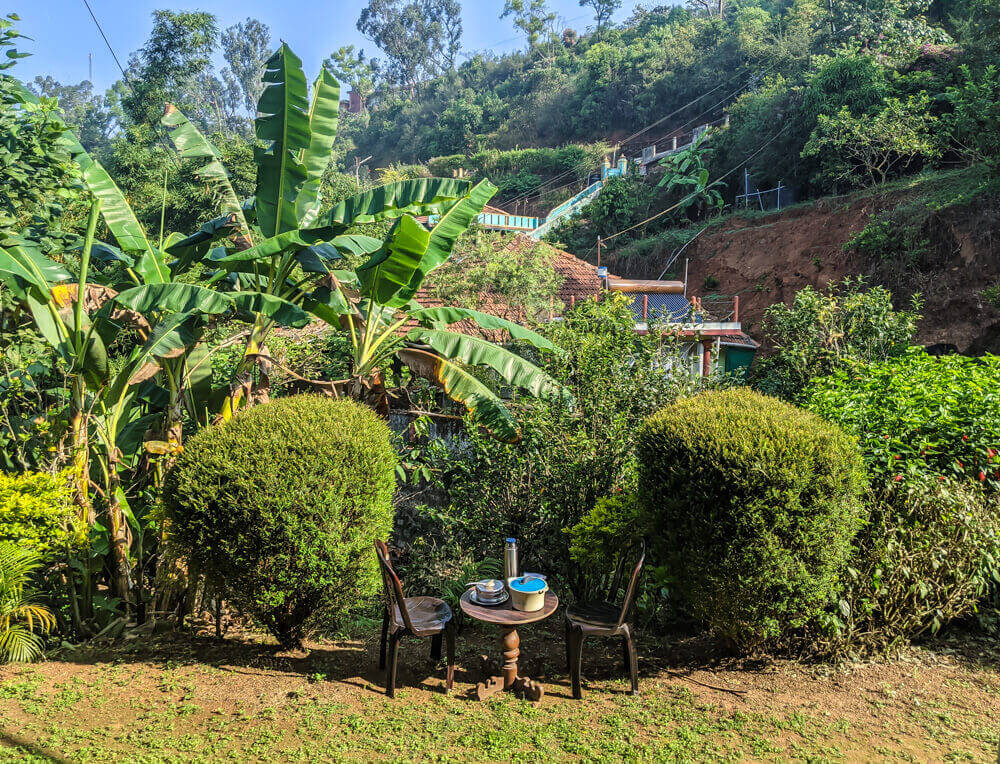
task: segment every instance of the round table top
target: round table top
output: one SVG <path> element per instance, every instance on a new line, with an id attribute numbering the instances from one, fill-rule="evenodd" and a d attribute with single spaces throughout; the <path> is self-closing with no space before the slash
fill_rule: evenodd
<path id="1" fill-rule="evenodd" d="M 546 592 L 543 607 L 537 611 L 527 612 L 513 609 L 511 598 L 499 605 L 487 606 L 475 604 L 471 599 L 471 588 L 463 594 L 460 600 L 460 605 L 463 612 L 473 618 L 489 623 L 512 626 L 534 623 L 542 620 L 553 614 L 557 610 L 559 603 L 558 597 L 550 592 Z"/>

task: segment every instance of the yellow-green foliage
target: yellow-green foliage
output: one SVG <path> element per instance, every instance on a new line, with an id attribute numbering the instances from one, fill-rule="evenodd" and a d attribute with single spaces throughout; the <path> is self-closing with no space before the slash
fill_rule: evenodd
<path id="1" fill-rule="evenodd" d="M 49 559 L 84 543 L 87 537 L 86 527 L 79 522 L 76 508 L 72 504 L 71 476 L 68 470 L 57 474 L 32 472 L 20 474 L 0 473 L 0 542 L 7 541 L 13 542 L 23 549 L 32 550 L 44 559 Z"/>
<path id="2" fill-rule="evenodd" d="M 669 562 L 679 594 L 690 611 L 719 635 L 750 647 L 785 635 L 815 616 L 838 591 L 853 539 L 864 517 L 860 496 L 864 483 L 863 462 L 856 442 L 839 428 L 802 409 L 744 388 L 703 393 L 668 406 L 647 420 L 638 435 L 640 519 L 660 559 Z"/>
<path id="3" fill-rule="evenodd" d="M 639 534 L 639 528 L 634 493 L 622 493 L 600 498 L 592 509 L 582 517 L 581 521 L 566 531 L 570 538 L 570 554 L 573 560 L 588 570 L 604 573 L 613 568 L 619 555 Z"/>

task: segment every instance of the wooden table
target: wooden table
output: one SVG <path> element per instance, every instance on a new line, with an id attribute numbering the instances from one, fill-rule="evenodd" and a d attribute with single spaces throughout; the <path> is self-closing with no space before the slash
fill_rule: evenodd
<path id="1" fill-rule="evenodd" d="M 477 685 L 477 699 L 483 700 L 502 691 L 521 691 L 527 699 L 535 701 L 540 700 L 544 693 L 544 688 L 540 683 L 518 675 L 519 639 L 517 627 L 541 621 L 551 615 L 557 610 L 559 602 L 557 596 L 549 592 L 545 594 L 544 605 L 539 611 L 525 612 L 513 609 L 510 598 L 501 605 L 485 606 L 474 603 L 471 599 L 472 589 L 464 593 L 460 600 L 461 608 L 466 615 L 477 620 L 501 626 L 503 633 L 502 642 L 504 661 L 502 668 L 502 676 L 493 676 Z"/>

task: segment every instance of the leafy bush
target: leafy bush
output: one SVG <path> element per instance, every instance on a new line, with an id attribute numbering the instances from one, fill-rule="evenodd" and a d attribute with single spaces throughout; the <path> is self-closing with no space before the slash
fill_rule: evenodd
<path id="1" fill-rule="evenodd" d="M 223 586 L 237 606 L 259 618 L 285 648 L 300 644 L 307 618 L 322 607 L 336 614 L 359 603 L 377 590 L 379 578 L 372 546 L 374 538 L 385 538 L 391 529 L 396 456 L 390 444 L 390 430 L 371 410 L 349 400 L 331 400 L 316 396 L 297 396 L 254 407 L 225 424 L 203 430 L 192 438 L 165 480 L 164 499 L 172 534 L 193 566 Z"/>
<path id="2" fill-rule="evenodd" d="M 961 71 L 965 81 L 960 86 L 948 88 L 947 97 L 953 106 L 954 112 L 944 118 L 945 129 L 953 149 L 961 156 L 971 162 L 984 162 L 996 171 L 1000 169 L 1000 70 L 994 65 L 990 65 L 982 72 L 974 75 L 968 66 L 962 66 Z"/>
<path id="3" fill-rule="evenodd" d="M 858 538 L 847 581 L 836 614 L 826 614 L 821 620 L 832 632 L 831 651 L 851 655 L 892 649 L 921 634 L 936 632 L 949 621 L 975 611 L 976 604 L 990 588 L 1000 583 L 1000 508 L 977 487 L 964 483 L 923 479 L 873 501 L 870 519 Z"/>
<path id="4" fill-rule="evenodd" d="M 891 293 L 881 287 L 866 289 L 863 281 L 846 279 L 842 284 L 832 285 L 824 292 L 808 286 L 796 293 L 791 306 L 778 302 L 767 309 L 762 326 L 776 350 L 772 355 L 756 364 L 752 373 L 754 386 L 761 392 L 795 402 L 800 401 L 813 378 L 829 374 L 851 360 L 877 361 L 902 355 L 909 346 L 919 320 L 920 302 L 914 298 L 909 311 L 894 309 Z"/>
<path id="5" fill-rule="evenodd" d="M 69 470 L 58 474 L 38 473 L 8 474 L 0 472 L 0 542 L 12 542 L 22 549 L 32 551 L 43 561 L 68 552 L 86 542 L 87 528 L 79 520 L 77 508 L 73 506 L 71 480 Z"/>
<path id="6" fill-rule="evenodd" d="M 567 530 L 570 540 L 570 557 L 588 571 L 595 571 L 602 574 L 613 568 L 620 554 L 640 533 L 635 495 L 631 492 L 620 492 L 610 496 L 600 498 L 591 510 L 585 514 L 577 524 Z"/>
<path id="7" fill-rule="evenodd" d="M 807 407 L 858 437 L 871 476 L 886 485 L 892 482 L 907 482 L 928 477 L 939 481 L 949 477 L 981 483 L 991 493 L 1000 489 L 1000 356 L 973 358 L 957 355 L 935 357 L 915 348 L 903 357 L 877 363 L 855 364 L 815 382 L 807 395 Z"/>
<path id="8" fill-rule="evenodd" d="M 751 649 L 781 637 L 815 617 L 838 590 L 853 539 L 863 515 L 860 493 L 864 482 L 862 459 L 851 437 L 812 414 L 746 389 L 708 392 L 676 402 L 646 420 L 637 436 L 639 517 L 659 559 L 667 561 L 677 584 L 677 593 L 692 614 L 719 636 Z"/>

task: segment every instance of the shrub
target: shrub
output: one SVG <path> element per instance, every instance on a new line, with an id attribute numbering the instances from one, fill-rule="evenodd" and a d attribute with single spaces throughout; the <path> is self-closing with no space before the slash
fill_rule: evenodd
<path id="1" fill-rule="evenodd" d="M 1000 509 L 978 487 L 950 480 L 944 482 L 924 479 L 873 501 L 870 520 L 856 541 L 857 550 L 850 564 L 848 581 L 835 614 L 828 614 L 821 620 L 835 634 L 830 646 L 835 653 L 853 655 L 898 647 L 920 634 L 936 632 L 949 621 L 975 611 L 977 601 L 1000 580 Z"/>
<path id="2" fill-rule="evenodd" d="M 621 552 L 640 535 L 635 497 L 633 493 L 621 492 L 599 499 L 591 510 L 583 516 L 579 522 L 567 530 L 570 540 L 570 557 L 589 572 L 606 573 L 614 567 Z"/>
<path id="3" fill-rule="evenodd" d="M 957 355 L 934 357 L 915 349 L 903 357 L 876 363 L 856 364 L 816 381 L 807 394 L 807 407 L 858 437 L 871 476 L 882 486 L 928 478 L 940 480 L 950 477 L 982 483 L 989 493 L 1000 489 L 1000 356 L 973 358 Z"/>
<path id="4" fill-rule="evenodd" d="M 71 477 L 67 471 L 57 474 L 34 472 L 19 474 L 0 473 L 0 542 L 10 541 L 22 549 L 31 551 L 44 561 L 69 551 L 85 542 L 87 537 L 86 526 L 79 522 L 78 512 L 72 503 Z"/>
<path id="5" fill-rule="evenodd" d="M 237 606 L 259 618 L 285 648 L 300 645 L 306 619 L 321 607 L 337 615 L 377 591 L 379 579 L 372 544 L 375 538 L 386 538 L 392 526 L 395 459 L 388 427 L 370 410 L 355 402 L 301 395 L 252 408 L 227 423 L 200 431 L 190 441 L 165 480 L 164 500 L 172 534 L 194 567 L 225 588 Z"/>
<path id="6" fill-rule="evenodd" d="M 836 594 L 852 540 L 863 514 L 860 495 L 864 480 L 861 457 L 851 437 L 810 413 L 746 389 L 707 392 L 672 404 L 646 420 L 638 434 L 639 487 L 638 496 L 640 518 L 659 558 L 667 562 L 677 583 L 677 593 L 692 614 L 719 636 L 751 649 L 807 623 Z"/>
<path id="7" fill-rule="evenodd" d="M 752 373 L 754 386 L 763 393 L 799 403 L 813 378 L 830 374 L 852 360 L 879 361 L 902 355 L 907 351 L 919 320 L 920 301 L 914 298 L 909 311 L 894 309 L 891 292 L 881 287 L 866 289 L 863 281 L 846 279 L 843 283 L 831 286 L 824 292 L 808 286 L 796 293 L 791 306 L 778 302 L 767 309 L 762 326 L 775 349 L 771 356 L 756 364 Z"/>

